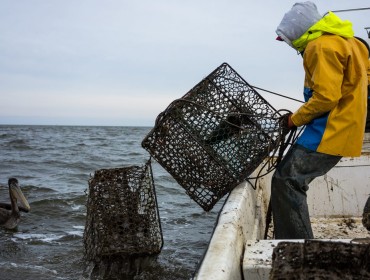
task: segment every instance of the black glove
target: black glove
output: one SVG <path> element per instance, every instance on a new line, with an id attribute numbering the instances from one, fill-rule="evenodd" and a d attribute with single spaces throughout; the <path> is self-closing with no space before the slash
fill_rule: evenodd
<path id="1" fill-rule="evenodd" d="M 279 123 L 282 130 L 282 132 L 284 135 L 286 134 L 295 127 L 289 126 L 289 119 L 292 114 L 293 113 L 287 113 L 279 117 Z"/>

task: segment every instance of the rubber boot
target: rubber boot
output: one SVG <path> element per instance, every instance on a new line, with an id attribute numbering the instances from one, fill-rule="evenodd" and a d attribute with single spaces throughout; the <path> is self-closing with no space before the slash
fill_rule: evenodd
<path id="1" fill-rule="evenodd" d="M 367 200 L 366 205 L 365 203 L 363 214 L 362 223 L 365 228 L 370 231 L 370 196 Z"/>

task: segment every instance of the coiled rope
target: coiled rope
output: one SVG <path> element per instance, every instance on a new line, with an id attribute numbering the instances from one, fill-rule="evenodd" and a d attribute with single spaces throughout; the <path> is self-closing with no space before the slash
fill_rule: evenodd
<path id="1" fill-rule="evenodd" d="M 268 156 L 260 170 L 255 177 L 250 177 L 244 179 L 248 181 L 255 179 L 256 183 L 252 185 L 253 189 L 256 189 L 257 178 L 258 179 L 268 174 L 276 169 L 276 167 L 281 160 L 283 156 L 284 152 L 288 147 L 292 146 L 298 137 L 301 131 L 301 129 L 298 133 L 296 128 L 287 131 L 282 122 L 282 117 L 286 114 L 291 113 L 289 110 L 284 109 L 276 111 L 273 116 L 269 116 L 262 114 L 238 113 L 233 114 L 240 116 L 244 116 L 252 118 L 269 118 L 280 124 L 275 129 L 267 131 L 270 133 L 278 133 L 278 135 L 275 141 L 271 136 L 269 142 L 268 147 L 272 147 L 271 150 L 268 150 Z M 184 102 L 189 103 L 193 105 L 208 111 L 217 116 L 221 118 L 225 118 L 225 113 L 221 113 L 217 111 L 211 109 L 206 106 L 190 100 L 182 98 L 180 98 L 173 101 L 166 109 L 166 110 L 159 114 L 156 120 L 156 126 L 160 121 L 161 119 L 173 109 L 173 105 L 178 102 Z M 224 123 L 241 131 L 245 129 L 241 126 L 227 120 L 223 120 Z M 265 91 L 290 99 L 295 101 L 302 102 L 302 101 L 281 95 L 270 91 L 264 90 Z M 202 145 L 202 140 L 197 139 L 198 143 Z M 265 173 L 262 173 L 266 166 L 268 166 Z M 262 90 L 261 88 L 253 87 Z"/>

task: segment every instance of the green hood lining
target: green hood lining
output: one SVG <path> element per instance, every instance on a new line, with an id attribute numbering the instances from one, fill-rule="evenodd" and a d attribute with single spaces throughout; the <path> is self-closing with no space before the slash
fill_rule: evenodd
<path id="1" fill-rule="evenodd" d="M 354 33 L 351 22 L 347 20 L 343 21 L 338 16 L 331 12 L 324 17 L 308 29 L 301 37 L 297 39 L 292 42 L 293 46 L 300 52 L 304 50 L 308 43 L 316 39 L 325 33 L 335 34 L 343 37 L 348 38 L 354 37 Z"/>

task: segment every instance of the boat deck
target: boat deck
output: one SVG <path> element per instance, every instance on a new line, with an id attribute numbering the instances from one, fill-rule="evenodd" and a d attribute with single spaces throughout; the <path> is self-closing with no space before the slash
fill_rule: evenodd
<path id="1" fill-rule="evenodd" d="M 362 224 L 362 219 L 359 217 L 337 217 L 339 218 L 331 217 L 324 217 L 320 218 L 311 218 L 311 223 L 315 239 L 348 239 L 365 238 L 370 237 L 370 234 Z M 273 239 L 273 229 L 271 226 L 268 233 L 268 239 Z"/>
<path id="2" fill-rule="evenodd" d="M 315 238 L 320 239 L 353 239 L 366 238 L 370 237 L 370 234 L 362 224 L 362 219 L 357 217 L 352 218 L 312 218 L 311 221 L 314 234 Z"/>
<path id="3" fill-rule="evenodd" d="M 205 280 L 212 279 L 216 280 L 269 279 L 269 273 L 271 269 L 273 249 L 283 240 L 274 240 L 272 230 L 269 231 L 268 238 L 264 240 L 270 194 L 271 172 L 265 176 L 242 183 L 233 189 L 221 211 L 215 229 L 204 257 L 194 276 L 194 280 Z M 366 133 L 361 157 L 355 158 L 342 158 L 340 162 L 326 174 L 317 178 L 310 183 L 310 188 L 307 194 L 307 201 L 315 240 L 331 240 L 356 243 L 370 238 L 370 233 L 363 227 L 361 219 L 366 201 L 370 194 L 370 133 Z M 252 176 L 258 174 L 258 168 Z M 303 240 L 285 240 L 303 242 Z"/>
<path id="4" fill-rule="evenodd" d="M 312 228 L 316 239 L 321 240 L 329 240 L 339 242 L 353 243 L 370 242 L 370 234 L 363 226 L 360 218 L 350 218 L 315 218 L 311 219 Z M 270 272 L 272 268 L 272 253 L 275 247 L 282 241 L 297 242 L 305 242 L 301 239 L 295 240 L 283 240 L 269 239 L 257 240 L 247 240 L 245 247 L 245 252 L 242 263 L 243 274 L 245 279 L 251 280 L 256 279 L 260 280 L 265 279 L 269 279 Z M 272 236 L 272 230 L 271 228 L 268 234 Z"/>
<path id="5" fill-rule="evenodd" d="M 337 242 L 354 243 L 360 243 L 365 242 L 370 243 L 370 234 L 363 226 L 360 218 L 354 217 L 356 218 L 312 218 L 311 221 L 315 238 L 322 240 L 329 240 Z M 305 240 L 285 240 L 266 239 L 262 240 L 246 240 L 244 256 L 242 262 L 242 267 L 244 279 L 253 280 L 269 279 L 270 274 L 272 267 L 272 257 L 274 248 L 282 241 L 297 242 L 303 243 Z M 272 230 L 271 228 L 268 235 L 272 236 Z"/>

